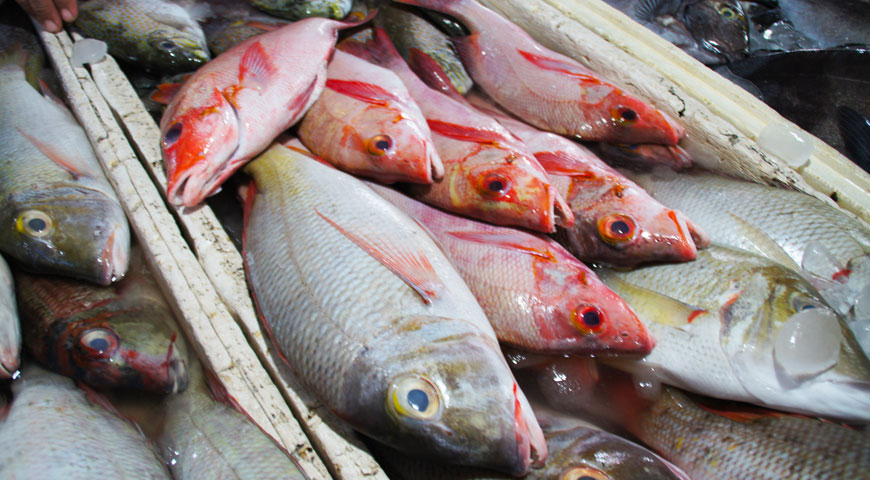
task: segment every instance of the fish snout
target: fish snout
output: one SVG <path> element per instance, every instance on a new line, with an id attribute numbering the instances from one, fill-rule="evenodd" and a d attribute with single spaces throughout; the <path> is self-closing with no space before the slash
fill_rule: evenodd
<path id="1" fill-rule="evenodd" d="M 102 268 L 100 276 L 100 283 L 103 285 L 108 285 L 121 279 L 125 276 L 129 266 L 130 256 L 130 237 L 128 225 L 124 224 L 115 228 L 109 236 L 100 257 Z"/>

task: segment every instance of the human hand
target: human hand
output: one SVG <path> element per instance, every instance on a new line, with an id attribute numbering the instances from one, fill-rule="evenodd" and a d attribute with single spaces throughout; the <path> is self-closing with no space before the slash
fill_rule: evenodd
<path id="1" fill-rule="evenodd" d="M 62 28 L 63 22 L 71 22 L 75 20 L 78 13 L 77 4 L 77 0 L 16 0 L 19 5 L 48 31 L 54 33 L 59 32 Z"/>

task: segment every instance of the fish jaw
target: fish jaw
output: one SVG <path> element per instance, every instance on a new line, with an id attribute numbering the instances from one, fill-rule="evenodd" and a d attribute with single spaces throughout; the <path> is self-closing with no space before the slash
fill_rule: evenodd
<path id="1" fill-rule="evenodd" d="M 127 225 L 119 226 L 109 237 L 100 257 L 103 266 L 100 285 L 108 285 L 123 278 L 127 271 L 130 259 L 130 234 Z"/>
<path id="2" fill-rule="evenodd" d="M 20 356 L 19 358 L 20 351 L 17 346 L 10 346 L 6 348 L 0 349 L 0 379 L 10 379 L 19 368 L 20 362 Z"/>

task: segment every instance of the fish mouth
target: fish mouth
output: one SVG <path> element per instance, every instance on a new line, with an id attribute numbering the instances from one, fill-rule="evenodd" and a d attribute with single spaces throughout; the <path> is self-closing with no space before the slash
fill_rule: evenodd
<path id="1" fill-rule="evenodd" d="M 662 118 L 665 127 L 661 132 L 663 143 L 670 146 L 676 146 L 685 135 L 685 128 L 675 120 L 663 112 L 659 111 L 658 113 Z"/>
<path id="2" fill-rule="evenodd" d="M 528 402 L 519 390 L 515 382 L 513 388 L 514 404 L 514 423 L 516 435 L 517 453 L 516 457 L 517 461 L 510 467 L 510 473 L 515 476 L 523 476 L 528 473 L 530 466 L 542 468 L 548 455 L 547 450 L 546 440 Z"/>
<path id="3" fill-rule="evenodd" d="M 19 368 L 20 365 L 19 356 L 17 349 L 11 348 L 0 350 L 0 379 L 10 379 Z"/>
<path id="4" fill-rule="evenodd" d="M 672 245 L 672 250 L 674 257 L 678 260 L 692 260 L 696 258 L 697 254 L 697 249 L 692 236 L 691 232 L 683 215 L 674 210 L 668 210 L 666 214 L 669 219 L 675 224 L 679 237 L 679 241 Z"/>
<path id="5" fill-rule="evenodd" d="M 127 271 L 129 264 L 129 259 L 130 237 L 128 227 L 122 226 L 115 229 L 110 235 L 105 245 L 100 257 L 102 266 L 99 281 L 102 285 L 109 285 L 123 278 Z"/>
<path id="6" fill-rule="evenodd" d="M 177 206 L 183 206 L 189 208 L 195 207 L 204 201 L 206 197 L 212 194 L 212 190 L 216 190 L 215 181 L 208 179 L 206 173 L 196 166 L 193 166 L 175 177 L 169 184 L 167 190 L 167 194 L 171 203 Z M 212 179 L 218 176 L 213 174 Z"/>
<path id="7" fill-rule="evenodd" d="M 575 221 L 575 217 L 569 205 L 554 186 L 550 185 L 548 188 L 551 199 L 553 199 L 553 210 L 554 222 L 555 224 L 564 228 L 568 228 L 574 225 Z"/>

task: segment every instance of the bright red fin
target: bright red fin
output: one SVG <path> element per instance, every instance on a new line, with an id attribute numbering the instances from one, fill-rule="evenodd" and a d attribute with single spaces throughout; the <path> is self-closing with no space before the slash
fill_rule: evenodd
<path id="1" fill-rule="evenodd" d="M 316 210 L 318 215 L 337 230 L 399 277 L 420 295 L 425 303 L 430 304 L 439 292 L 446 289 L 429 261 L 423 252 L 413 251 L 380 236 L 379 232 L 371 230 L 367 232 L 351 232 Z"/>
<path id="2" fill-rule="evenodd" d="M 70 173 L 74 180 L 87 175 L 77 170 L 71 162 L 64 158 L 63 154 L 51 146 L 44 143 L 22 131 L 20 128 L 16 127 L 16 130 L 44 155 L 63 169 Z"/>
<path id="3" fill-rule="evenodd" d="M 450 138 L 463 141 L 479 143 L 487 143 L 495 145 L 506 139 L 502 134 L 496 132 L 440 121 L 438 120 L 426 119 L 431 131 Z"/>
<path id="4" fill-rule="evenodd" d="M 554 71 L 566 74 L 579 79 L 584 82 L 599 84 L 604 84 L 601 80 L 589 72 L 583 70 L 579 64 L 568 63 L 562 60 L 555 59 L 538 55 L 521 50 L 517 50 L 520 55 L 533 64 L 542 69 Z"/>
<path id="5" fill-rule="evenodd" d="M 181 83 L 165 83 L 157 86 L 157 89 L 148 97 L 153 101 L 161 104 L 168 105 L 179 91 L 183 84 Z"/>
<path id="6" fill-rule="evenodd" d="M 276 67 L 273 65 L 261 43 L 258 41 L 250 45 L 242 56 L 239 67 L 239 83 L 241 87 L 259 89 L 269 84 L 271 78 L 277 71 Z"/>
<path id="7" fill-rule="evenodd" d="M 524 235 L 519 232 L 514 234 L 506 232 L 502 233 L 475 231 L 449 231 L 448 234 L 459 239 L 510 250 L 532 255 L 553 262 L 557 261 L 555 255 L 544 244 L 539 248 L 529 245 L 530 241 L 538 240 L 532 238 L 528 235 Z"/>
<path id="8" fill-rule="evenodd" d="M 533 154 L 540 164 L 548 174 L 576 177 L 591 179 L 595 177 L 594 173 L 585 168 L 582 162 L 578 160 L 573 156 L 563 151 L 558 151 L 554 152 L 537 152 Z"/>
<path id="9" fill-rule="evenodd" d="M 410 67 L 428 86 L 451 96 L 461 96 L 440 64 L 429 55 L 422 51 L 416 48 L 410 48 L 408 62 Z"/>
<path id="10" fill-rule="evenodd" d="M 388 106 L 390 102 L 399 102 L 400 100 L 395 95 L 376 85 L 359 81 L 348 81 L 344 80 L 328 79 L 325 86 L 329 89 L 361 101 L 375 105 Z"/>

